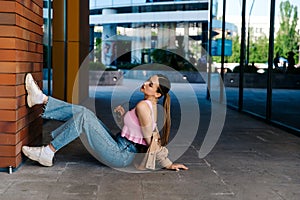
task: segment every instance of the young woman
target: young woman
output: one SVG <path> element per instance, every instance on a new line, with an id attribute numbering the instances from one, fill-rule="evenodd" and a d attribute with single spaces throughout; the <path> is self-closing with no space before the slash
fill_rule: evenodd
<path id="1" fill-rule="evenodd" d="M 168 93 L 170 89 L 170 81 L 164 75 L 155 75 L 151 77 L 141 86 L 140 91 L 144 93 L 144 99 L 137 104 L 135 108 L 125 113 L 125 109 L 121 106 L 115 107 L 115 112 L 119 113 L 120 117 L 123 119 L 124 125 L 120 134 L 114 139 L 111 133 L 92 111 L 82 106 L 68 103 L 54 98 L 50 96 L 46 96 L 37 85 L 31 74 L 27 74 L 25 82 L 26 89 L 28 94 L 27 99 L 28 106 L 31 107 L 37 104 L 44 104 L 45 108 L 42 117 L 46 119 L 50 119 L 64 121 L 65 123 L 50 133 L 53 139 L 47 146 L 37 147 L 22 146 L 22 150 L 25 155 L 32 160 L 39 162 L 42 166 L 52 166 L 54 154 L 63 147 L 71 142 L 80 136 L 85 138 L 94 156 L 103 163 L 112 167 L 126 167 L 132 163 L 137 153 L 144 152 L 150 144 L 153 131 L 156 129 L 157 109 L 158 98 L 164 97 L 165 119 L 161 141 L 161 145 L 156 152 L 156 160 L 159 165 L 164 168 L 173 170 L 188 169 L 185 165 L 172 163 L 168 158 L 168 151 L 165 147 L 168 141 L 170 130 L 170 98 Z M 156 166 L 145 166 L 145 168 L 154 169 Z"/>

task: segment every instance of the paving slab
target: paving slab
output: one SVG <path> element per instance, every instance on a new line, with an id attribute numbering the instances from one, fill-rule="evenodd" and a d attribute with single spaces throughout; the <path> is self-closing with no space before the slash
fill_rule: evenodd
<path id="1" fill-rule="evenodd" d="M 300 155 L 300 138 L 287 132 L 269 125 L 256 119 L 232 110 L 227 109 L 225 124 L 220 137 L 213 149 L 208 155 L 201 159 L 199 157 L 199 150 L 203 142 L 210 120 L 210 104 L 205 98 L 203 86 L 198 97 L 201 113 L 201 122 L 196 135 L 192 143 L 184 141 L 176 147 L 181 148 L 187 148 L 186 152 L 176 161 L 185 163 L 190 170 L 175 172 L 176 171 L 158 170 L 153 172 L 129 173 L 132 168 L 120 169 L 112 169 L 100 163 L 89 154 L 79 139 L 76 140 L 57 153 L 55 157 L 55 165 L 51 167 L 43 167 L 35 162 L 27 160 L 12 174 L 0 172 L 0 200 L 50 199 L 65 200 L 72 199 L 119 200 L 151 200 L 155 199 L 168 200 L 300 200 L 300 194 Z M 95 93 L 96 99 L 90 99 L 87 104 L 95 103 L 98 117 L 115 133 L 120 130 L 112 120 L 111 111 L 111 93 L 108 87 Z M 50 141 L 49 133 L 62 123 L 55 121 L 44 121 L 43 129 L 44 145 Z M 175 123 L 180 123 L 180 117 L 175 118 Z M 181 115 L 175 112 L 175 116 Z"/>

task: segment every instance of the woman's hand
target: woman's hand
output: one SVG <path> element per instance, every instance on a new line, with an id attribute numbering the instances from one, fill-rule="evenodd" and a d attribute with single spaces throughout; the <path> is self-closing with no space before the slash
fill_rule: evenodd
<path id="1" fill-rule="evenodd" d="M 126 110 L 125 112 L 125 109 L 120 105 L 114 108 L 114 112 L 116 113 L 116 120 L 117 124 L 121 127 L 123 127 L 124 123 L 123 125 L 123 118 L 125 114 Z"/>
<path id="2" fill-rule="evenodd" d="M 123 117 L 126 111 L 125 110 L 120 104 L 119 106 L 118 106 L 114 108 L 114 112 L 116 113 L 121 117 Z"/>
<path id="3" fill-rule="evenodd" d="M 178 164 L 174 163 L 168 167 L 166 167 L 166 169 L 179 171 L 180 169 L 187 170 L 189 169 L 184 165 L 182 164 Z"/>

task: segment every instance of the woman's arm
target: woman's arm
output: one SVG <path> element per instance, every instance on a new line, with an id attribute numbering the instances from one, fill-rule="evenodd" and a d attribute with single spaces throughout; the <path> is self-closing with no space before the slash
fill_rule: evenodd
<path id="1" fill-rule="evenodd" d="M 166 169 L 179 171 L 181 169 L 186 170 L 188 169 L 185 165 L 176 163 L 173 163 L 169 160 L 168 155 L 168 149 L 166 147 L 162 146 L 159 151 L 158 151 L 156 155 L 156 159 L 157 159 L 160 165 Z"/>
<path id="2" fill-rule="evenodd" d="M 139 120 L 144 138 L 147 144 L 150 145 L 152 133 L 153 131 L 153 127 L 152 114 L 148 104 L 146 102 L 142 101 L 138 103 L 136 107 L 136 114 Z"/>
<path id="3" fill-rule="evenodd" d="M 136 109 L 136 113 L 138 117 L 141 127 L 144 137 L 148 145 L 150 145 L 152 133 L 153 133 L 153 123 L 151 110 L 146 102 L 141 101 L 137 104 Z M 161 166 L 167 169 L 171 170 L 175 170 L 177 171 L 181 169 L 187 170 L 188 169 L 185 165 L 181 164 L 173 163 L 169 160 L 168 155 L 168 151 L 166 147 L 161 147 L 158 151 L 156 155 L 156 158 Z"/>

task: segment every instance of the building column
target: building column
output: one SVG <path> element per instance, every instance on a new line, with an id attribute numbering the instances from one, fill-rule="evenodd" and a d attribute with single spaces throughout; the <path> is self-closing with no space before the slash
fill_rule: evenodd
<path id="1" fill-rule="evenodd" d="M 66 101 L 75 103 L 79 103 L 88 97 L 88 85 L 89 81 L 88 70 L 87 68 L 84 70 L 80 67 L 87 57 L 89 53 L 89 1 L 83 0 L 53 0 L 53 74 L 53 96 Z M 78 75 L 79 69 L 80 69 L 80 73 Z"/>
<path id="2" fill-rule="evenodd" d="M 131 44 L 131 63 L 141 63 L 142 61 L 142 50 L 143 48 L 142 43 L 143 31 L 141 27 L 139 27 L 139 24 L 131 24 L 133 25 L 133 29 L 131 37 L 133 38 Z"/>
<path id="3" fill-rule="evenodd" d="M 208 50 L 208 22 L 203 22 L 202 25 L 202 46 L 207 52 Z"/>
<path id="4" fill-rule="evenodd" d="M 116 45 L 116 41 L 112 40 L 112 36 L 113 37 L 117 35 L 117 28 L 115 24 L 106 24 L 104 25 L 103 25 L 102 44 L 101 61 L 104 65 L 108 66 L 113 65 L 113 61 L 115 61 L 116 57 L 116 51 L 117 47 L 114 45 Z M 103 9 L 103 15 L 107 15 L 116 14 L 116 10 L 114 9 Z"/>
<path id="5" fill-rule="evenodd" d="M 43 24 L 43 0 L 35 0 L 21 1 L 17 0 L 13 1 L 0 0 L 0 168 L 5 168 L 10 166 L 14 168 L 18 167 L 22 162 L 21 147 L 28 144 L 33 145 L 42 140 L 42 120 L 40 117 L 42 110 L 42 106 L 36 106 L 29 108 L 26 101 L 26 92 L 24 82 L 26 73 L 31 73 L 40 87 L 42 87 L 43 49 L 43 32 L 42 28 Z"/>
<path id="6" fill-rule="evenodd" d="M 166 49 L 164 48 L 171 49 L 176 49 L 176 43 L 175 45 L 176 39 L 176 23 L 160 23 L 158 28 L 157 39 L 157 48 Z"/>
<path id="7" fill-rule="evenodd" d="M 184 55 L 181 56 L 184 56 L 186 60 L 189 60 L 189 24 L 188 22 L 184 22 L 184 32 L 183 41 L 183 45 L 182 45 L 184 48 Z"/>
<path id="8" fill-rule="evenodd" d="M 95 31 L 94 33 L 95 26 L 93 25 L 91 26 L 90 27 L 90 33 L 89 31 L 90 36 L 88 37 L 90 37 L 89 42 L 90 40 L 89 45 L 89 51 L 90 53 L 93 49 L 94 50 L 95 41 L 94 43 L 95 37 Z"/>

